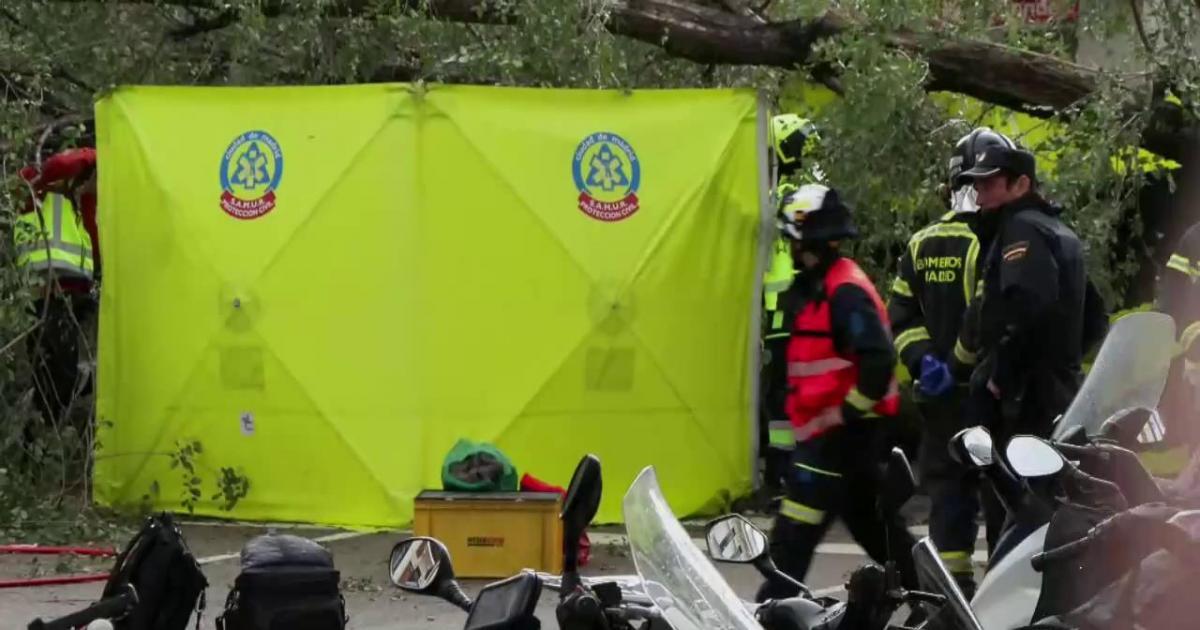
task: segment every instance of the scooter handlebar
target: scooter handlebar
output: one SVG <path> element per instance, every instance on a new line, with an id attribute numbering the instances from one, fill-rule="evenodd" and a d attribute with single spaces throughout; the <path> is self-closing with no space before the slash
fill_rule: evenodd
<path id="1" fill-rule="evenodd" d="M 1060 560 L 1072 558 L 1082 553 L 1093 542 L 1094 538 L 1090 535 L 1082 538 L 1072 541 L 1060 546 L 1034 555 L 1031 559 L 1032 568 L 1037 572 L 1042 572 L 1048 563 Z"/>
<path id="2" fill-rule="evenodd" d="M 1061 453 L 1066 459 L 1084 460 L 1097 456 L 1088 446 L 1079 446 L 1059 441 L 1055 441 L 1050 444 Z"/>

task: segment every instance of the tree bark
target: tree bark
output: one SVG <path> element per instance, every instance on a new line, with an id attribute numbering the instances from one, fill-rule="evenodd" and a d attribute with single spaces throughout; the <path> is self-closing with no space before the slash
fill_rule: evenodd
<path id="1" fill-rule="evenodd" d="M 611 5 L 607 27 L 610 32 L 661 47 L 672 55 L 703 64 L 756 65 L 794 69 L 804 67 L 810 60 L 813 45 L 822 39 L 861 27 L 844 14 L 831 10 L 815 19 L 764 23 L 755 16 L 735 13 L 685 0 L 618 0 Z M 1098 71 L 1059 58 L 986 41 L 947 38 L 935 33 L 909 31 L 890 34 L 887 41 L 895 48 L 925 60 L 931 72 L 924 86 L 929 91 L 955 92 L 1040 117 L 1051 117 L 1087 99 L 1097 88 Z M 1143 147 L 1173 159 L 1182 159 L 1200 136 L 1178 108 L 1156 106 L 1143 138 Z M 426 6 L 429 13 L 440 18 L 474 22 L 477 15 L 486 15 L 491 1 L 487 0 L 415 0 L 409 6 Z M 465 9 L 463 5 L 475 5 L 475 9 Z M 1137 103 L 1142 108 L 1151 103 Z"/>

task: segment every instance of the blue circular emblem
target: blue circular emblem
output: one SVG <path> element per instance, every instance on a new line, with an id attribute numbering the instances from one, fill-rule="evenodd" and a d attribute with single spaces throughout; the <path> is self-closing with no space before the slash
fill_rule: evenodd
<path id="1" fill-rule="evenodd" d="M 640 161 L 631 145 L 619 135 L 609 132 L 597 132 L 586 137 L 576 148 L 572 164 L 573 179 L 579 194 L 579 208 L 586 214 L 598 220 L 610 222 L 620 221 L 634 214 L 639 208 L 638 192 L 640 187 L 641 171 Z"/>
<path id="2" fill-rule="evenodd" d="M 220 179 L 222 190 L 221 207 L 229 215 L 239 219 L 252 219 L 260 217 L 271 211 L 276 206 L 276 193 L 282 177 L 284 163 L 280 145 L 268 132 L 258 130 L 241 133 L 228 146 L 222 158 L 220 168 Z"/>

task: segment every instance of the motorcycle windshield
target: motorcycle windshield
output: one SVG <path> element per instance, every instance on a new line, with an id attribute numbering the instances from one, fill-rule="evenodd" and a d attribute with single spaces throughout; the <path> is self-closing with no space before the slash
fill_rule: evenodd
<path id="1" fill-rule="evenodd" d="M 981 623 L 972 610 L 960 588 L 941 560 L 937 549 L 929 537 L 924 537 L 912 549 L 915 564 L 925 583 L 931 584 L 938 594 L 946 598 L 946 606 L 957 623 L 955 625 L 961 630 L 983 630 Z"/>
<path id="2" fill-rule="evenodd" d="M 1139 312 L 1122 317 L 1110 328 L 1094 363 L 1078 393 L 1054 429 L 1052 439 L 1059 440 L 1076 426 L 1082 426 L 1089 437 L 1097 435 L 1106 419 L 1121 410 L 1142 407 L 1152 409 L 1156 408 L 1164 388 L 1176 346 L 1175 338 L 1176 330 L 1173 318 L 1165 314 L 1154 312 Z"/>
<path id="3" fill-rule="evenodd" d="M 663 496 L 653 467 L 646 467 L 638 476 L 623 498 L 623 512 L 633 561 L 648 595 L 674 630 L 762 630 L 715 568 L 692 541 L 682 526 L 674 517 Z"/>

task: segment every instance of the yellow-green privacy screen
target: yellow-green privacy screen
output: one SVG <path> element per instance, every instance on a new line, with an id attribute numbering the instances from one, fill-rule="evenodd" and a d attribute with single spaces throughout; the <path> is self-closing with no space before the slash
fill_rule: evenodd
<path id="1" fill-rule="evenodd" d="M 621 496 L 642 466 L 655 465 L 668 499 L 680 515 L 711 510 L 752 483 L 751 362 L 761 211 L 759 103 L 754 92 L 723 90 L 621 92 L 374 85 L 290 88 L 130 88 L 118 90 L 97 105 L 104 263 L 99 380 L 100 445 L 95 470 L 97 500 L 108 505 L 136 504 L 148 495 L 156 507 L 179 510 L 192 501 L 186 468 L 170 466 L 180 445 L 197 441 L 195 513 L 243 519 L 297 521 L 369 527 L 410 523 L 413 497 L 424 488 L 439 488 L 442 459 L 458 438 L 493 442 L 513 459 L 519 471 L 565 487 L 580 456 L 597 453 L 605 469 L 601 520 L 619 521 Z M 249 491 L 229 512 L 218 492 L 228 468 L 249 480 Z"/>

